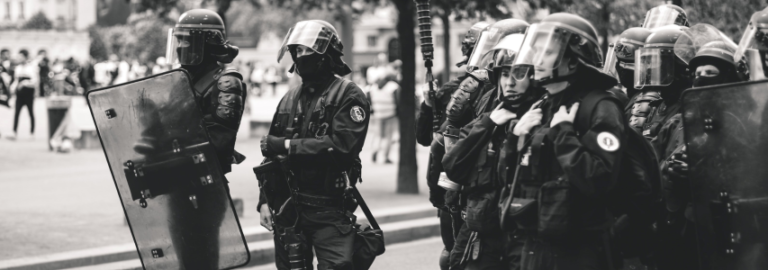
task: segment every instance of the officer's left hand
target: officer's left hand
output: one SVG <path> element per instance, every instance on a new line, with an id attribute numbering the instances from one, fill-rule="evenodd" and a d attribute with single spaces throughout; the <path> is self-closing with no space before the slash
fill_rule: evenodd
<path id="1" fill-rule="evenodd" d="M 567 111 L 565 105 L 561 106 L 559 110 L 554 114 L 549 127 L 553 127 L 562 122 L 573 123 L 577 113 L 579 107 L 579 103 L 574 103 Z"/>
<path id="2" fill-rule="evenodd" d="M 263 137 L 260 143 L 261 147 L 262 155 L 266 157 L 269 157 L 280 154 L 287 154 L 287 149 L 285 146 L 285 137 L 279 137 L 272 135 L 268 135 Z"/>
<path id="3" fill-rule="evenodd" d="M 511 120 L 517 117 L 518 116 L 514 113 L 504 108 L 503 107 L 503 102 L 496 107 L 496 108 L 489 116 L 492 121 L 497 125 L 503 125 L 510 121 Z"/>
<path id="4" fill-rule="evenodd" d="M 667 173 L 675 178 L 680 179 L 688 179 L 688 169 L 686 149 L 684 145 L 680 151 L 673 154 L 669 160 L 668 163 Z"/>

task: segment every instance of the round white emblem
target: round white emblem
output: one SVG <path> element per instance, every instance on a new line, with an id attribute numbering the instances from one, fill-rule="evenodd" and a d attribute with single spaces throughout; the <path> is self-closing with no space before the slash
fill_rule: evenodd
<path id="1" fill-rule="evenodd" d="M 597 135 L 597 143 L 602 149 L 606 151 L 611 152 L 618 150 L 620 146 L 620 142 L 616 136 L 608 132 L 602 132 Z"/>
<path id="2" fill-rule="evenodd" d="M 350 111 L 350 115 L 352 120 L 355 122 L 359 123 L 365 120 L 366 114 L 365 116 L 365 111 L 359 106 L 354 106 Z"/>

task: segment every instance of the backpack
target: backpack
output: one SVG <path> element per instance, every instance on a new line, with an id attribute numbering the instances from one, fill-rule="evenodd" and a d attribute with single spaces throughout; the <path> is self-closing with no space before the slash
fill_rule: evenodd
<path id="1" fill-rule="evenodd" d="M 652 145 L 640 134 L 630 127 L 628 121 L 622 116 L 625 133 L 620 143 L 624 146 L 623 152 L 619 159 L 619 169 L 613 172 L 616 182 L 607 199 L 609 209 L 616 219 L 611 229 L 612 241 L 615 250 L 621 253 L 623 257 L 628 258 L 645 255 L 651 251 L 653 244 L 653 227 L 661 201 L 660 190 L 661 172 Z M 575 122 L 584 123 L 590 123 L 597 104 L 603 100 L 609 100 L 615 102 L 621 110 L 625 105 L 623 101 L 613 93 L 606 91 L 593 91 L 583 98 L 576 116 Z M 587 130 L 579 130 L 582 134 Z"/>

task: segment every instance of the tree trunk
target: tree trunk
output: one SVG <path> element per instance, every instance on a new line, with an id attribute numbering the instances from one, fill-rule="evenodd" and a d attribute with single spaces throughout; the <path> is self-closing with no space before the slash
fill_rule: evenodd
<path id="1" fill-rule="evenodd" d="M 217 0 L 217 12 L 218 14 L 221 18 L 225 26 L 227 25 L 226 17 L 226 13 L 229 9 L 231 5 L 232 0 Z"/>
<path id="2" fill-rule="evenodd" d="M 606 53 L 608 48 L 609 42 L 610 17 L 610 2 L 604 1 L 602 6 L 601 23 L 600 21 L 601 26 L 599 35 L 603 36 L 603 41 L 600 45 L 603 53 Z"/>
<path id="3" fill-rule="evenodd" d="M 450 9 L 445 9 L 440 17 L 442 21 L 443 27 L 443 39 L 444 61 L 444 66 L 442 84 L 447 83 L 450 79 L 451 72 L 451 68 L 453 64 L 451 61 L 450 52 L 451 44 L 450 19 L 449 17 L 451 12 Z"/>
<path id="4" fill-rule="evenodd" d="M 397 30 L 400 43 L 402 66 L 401 72 L 402 77 L 400 97 L 398 107 L 398 114 L 400 131 L 400 155 L 398 168 L 397 193 L 418 194 L 418 185 L 416 151 L 416 144 L 414 128 L 415 126 L 415 114 L 416 110 L 415 103 L 415 61 L 416 57 L 415 52 L 416 47 L 415 36 L 415 3 L 411 0 L 393 0 L 399 12 L 398 17 Z"/>
<path id="5" fill-rule="evenodd" d="M 351 1 L 346 0 L 344 5 L 340 5 L 341 9 L 341 14 L 338 14 L 339 21 L 341 25 L 340 33 L 343 45 L 344 54 L 341 59 L 351 68 L 353 72 L 349 75 L 349 79 L 354 80 L 354 72 L 357 71 L 354 64 L 353 50 L 354 46 L 354 25 L 353 12 L 351 8 Z"/>

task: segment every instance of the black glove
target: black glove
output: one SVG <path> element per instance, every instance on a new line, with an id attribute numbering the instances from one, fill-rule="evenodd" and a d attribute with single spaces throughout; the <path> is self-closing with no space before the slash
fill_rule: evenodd
<path id="1" fill-rule="evenodd" d="M 688 177 L 688 170 L 687 155 L 684 147 L 678 152 L 674 153 L 668 161 L 667 172 L 672 179 L 677 180 L 686 180 Z"/>
<path id="2" fill-rule="evenodd" d="M 261 146 L 262 155 L 265 157 L 270 157 L 281 154 L 287 154 L 288 152 L 285 146 L 285 137 L 277 137 L 272 135 L 268 135 L 263 137 L 260 144 Z"/>

